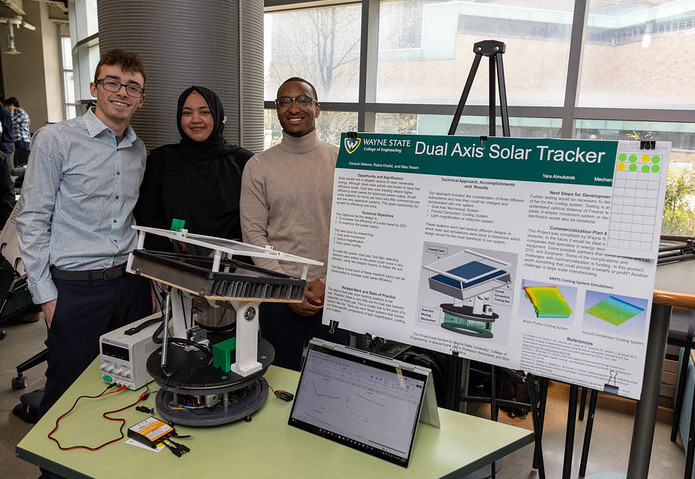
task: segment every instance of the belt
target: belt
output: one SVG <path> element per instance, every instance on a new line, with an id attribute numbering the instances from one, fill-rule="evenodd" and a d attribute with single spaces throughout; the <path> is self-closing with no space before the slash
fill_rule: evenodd
<path id="1" fill-rule="evenodd" d="M 76 271 L 61 270 L 54 266 L 50 266 L 50 271 L 53 278 L 60 280 L 79 281 L 84 281 L 101 280 L 108 281 L 117 279 L 125 275 L 125 263 L 123 264 L 103 269 Z"/>

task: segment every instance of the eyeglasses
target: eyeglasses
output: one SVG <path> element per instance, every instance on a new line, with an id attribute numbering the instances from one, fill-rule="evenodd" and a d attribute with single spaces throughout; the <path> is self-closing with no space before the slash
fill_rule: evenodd
<path id="1" fill-rule="evenodd" d="M 127 95 L 135 98 L 139 98 L 143 95 L 145 90 L 141 87 L 137 85 L 131 84 L 124 84 L 114 79 L 108 78 L 99 79 L 94 82 L 97 84 L 101 83 L 104 89 L 111 92 L 120 92 L 121 87 L 125 87 Z"/>
<path id="2" fill-rule="evenodd" d="M 313 102 L 319 103 L 311 97 L 301 95 L 294 98 L 286 97 L 280 97 L 275 100 L 276 107 L 281 110 L 286 110 L 295 102 L 298 107 L 304 110 L 310 108 Z"/>

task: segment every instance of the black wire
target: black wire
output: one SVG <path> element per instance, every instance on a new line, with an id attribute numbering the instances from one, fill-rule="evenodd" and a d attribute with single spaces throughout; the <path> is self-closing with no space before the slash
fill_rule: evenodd
<path id="1" fill-rule="evenodd" d="M 183 295 L 180 291 L 179 293 L 179 298 L 180 296 L 182 314 L 183 314 L 184 326 L 187 330 L 188 328 L 188 324 L 185 307 Z"/>
<path id="2" fill-rule="evenodd" d="M 61 420 L 72 412 L 76 407 L 79 401 L 84 398 L 87 399 L 96 399 L 104 396 L 108 390 L 118 385 L 113 383 L 105 388 L 99 395 L 94 396 L 82 395 L 76 398 L 71 408 L 66 412 L 57 418 L 53 430 L 49 433 L 47 437 L 58 445 L 60 450 L 85 449 L 94 451 L 119 440 L 123 437 L 121 427 L 121 437 L 107 442 L 96 447 L 92 447 L 80 445 L 67 447 L 62 446 L 58 440 L 52 436 L 58 429 L 60 420 Z"/>
<path id="3" fill-rule="evenodd" d="M 197 349 L 203 353 L 210 362 L 213 357 L 212 352 L 210 348 L 203 344 L 197 343 L 188 339 L 178 338 L 169 338 L 169 342 L 177 344 L 180 344 L 193 347 Z"/>
<path id="4" fill-rule="evenodd" d="M 152 337 L 152 341 L 156 344 L 161 344 L 163 343 L 163 339 L 158 336 L 163 333 L 164 323 L 165 322 L 164 317 L 164 312 L 162 312 L 162 316 L 163 320 L 156 329 L 153 333 Z"/>
<path id="5" fill-rule="evenodd" d="M 203 353 L 208 361 L 210 361 L 214 358 L 212 352 L 210 348 L 203 344 L 197 343 L 188 339 L 171 337 L 167 340 L 171 343 L 179 344 L 193 347 L 197 349 Z M 163 338 L 159 336 L 163 333 L 164 323 L 163 321 L 158 327 L 153 334 L 152 341 L 157 344 L 163 344 Z"/>

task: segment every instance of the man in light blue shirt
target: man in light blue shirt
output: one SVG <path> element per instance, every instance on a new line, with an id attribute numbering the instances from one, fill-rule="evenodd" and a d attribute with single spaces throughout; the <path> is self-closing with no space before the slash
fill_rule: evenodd
<path id="1" fill-rule="evenodd" d="M 28 283 L 34 302 L 41 305 L 48 330 L 48 357 L 47 380 L 40 413 L 45 413 L 98 354 L 98 338 L 102 334 L 152 313 L 152 303 L 149 281 L 141 277 L 124 273 L 128 252 L 136 247 L 133 213 L 145 167 L 146 148 L 129 125 L 131 117 L 144 101 L 145 71 L 140 55 L 120 50 L 112 50 L 103 54 L 90 87 L 91 94 L 96 97 L 96 107 L 87 111 L 82 117 L 43 127 L 34 134 L 29 162 L 23 186 L 17 223 L 21 255 L 28 277 Z"/>

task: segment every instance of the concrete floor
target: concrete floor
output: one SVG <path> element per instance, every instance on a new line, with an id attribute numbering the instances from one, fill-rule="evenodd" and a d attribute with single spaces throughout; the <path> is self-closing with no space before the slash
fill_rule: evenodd
<path id="1" fill-rule="evenodd" d="M 12 409 L 20 402 L 19 398 L 23 394 L 43 387 L 45 380 L 44 374 L 46 369 L 45 362 L 38 366 L 26 372 L 28 383 L 27 388 L 22 390 L 13 390 L 11 384 L 12 380 L 16 375 L 16 366 L 44 348 L 43 344 L 46 334 L 46 328 L 42 317 L 36 314 L 0 325 L 0 329 L 4 329 L 7 333 L 6 337 L 0 341 L 0 432 L 0 478 L 24 479 L 36 478 L 40 475 L 38 468 L 15 457 L 15 446 L 31 429 L 32 425 L 21 420 L 12 413 Z M 34 322 L 23 322 L 28 319 L 40 319 Z"/>
<path id="2" fill-rule="evenodd" d="M 12 378 L 16 376 L 16 365 L 42 349 L 45 336 L 45 327 L 43 320 L 32 322 L 17 320 L 0 325 L 7 333 L 7 337 L 0 341 L 0 433 L 0 477 L 15 479 L 34 479 L 40 474 L 36 467 L 15 457 L 14 447 L 31 428 L 31 424 L 27 424 L 12 414 L 13 407 L 18 404 L 20 395 L 41 387 L 44 382 L 45 363 L 26 372 L 28 387 L 18 391 L 11 388 Z M 635 401 L 607 395 L 600 395 L 595 419 L 587 476 L 601 472 L 626 474 L 635 406 Z M 543 442 L 546 477 L 550 479 L 562 478 L 562 473 L 569 388 L 564 384 L 552 382 L 549 390 Z M 656 479 L 672 479 L 683 477 L 685 456 L 681 442 L 673 443 L 669 442 L 671 410 L 660 407 L 654 439 L 649 477 Z M 506 457 L 496 477 L 500 479 L 529 479 L 538 477 L 537 471 L 532 468 L 533 446 L 529 445 Z M 584 422 L 577 422 L 575 444 L 571 478 L 577 478 L 584 431 Z M 511 419 L 501 412 L 500 421 L 532 430 L 531 417 L 523 419 Z M 478 405 L 468 411 L 489 418 L 489 406 Z"/>
<path id="3" fill-rule="evenodd" d="M 632 400 L 599 393 L 586 472 L 586 477 L 600 473 L 620 473 L 624 479 L 627 469 L 636 402 Z M 543 452 L 546 475 L 547 479 L 558 479 L 563 477 L 563 469 L 569 388 L 566 384 L 551 381 L 548 393 L 548 399 L 543 436 Z M 679 437 L 677 444 L 670 442 L 670 423 L 673 410 L 666 408 L 659 408 L 650 463 L 649 479 L 675 479 L 684 476 L 685 460 L 685 453 Z M 496 475 L 497 479 L 534 479 L 539 477 L 537 471 L 532 468 L 533 445 L 529 445 L 506 457 L 500 470 Z M 578 421 L 576 426 L 571 474 L 571 478 L 578 477 L 585 427 L 585 421 Z M 532 430 L 531 416 L 524 419 L 511 419 L 501 411 L 498 421 Z M 468 412 L 485 417 L 489 417 L 489 406 L 478 406 L 476 410 Z"/>

